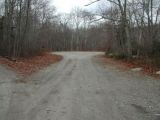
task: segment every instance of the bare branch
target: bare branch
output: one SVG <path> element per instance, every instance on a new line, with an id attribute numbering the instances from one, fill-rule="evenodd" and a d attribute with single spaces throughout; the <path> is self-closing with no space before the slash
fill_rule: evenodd
<path id="1" fill-rule="evenodd" d="M 115 4 L 119 6 L 120 5 L 116 2 L 112 0 L 106 0 L 108 1 Z"/>
<path id="2" fill-rule="evenodd" d="M 93 20 L 94 21 L 90 21 L 90 23 L 96 22 L 104 19 L 102 16 L 101 18 Z"/>
<path id="3" fill-rule="evenodd" d="M 95 3 L 100 1 L 101 0 L 98 0 L 94 1 L 84 6 L 89 6 Z"/>

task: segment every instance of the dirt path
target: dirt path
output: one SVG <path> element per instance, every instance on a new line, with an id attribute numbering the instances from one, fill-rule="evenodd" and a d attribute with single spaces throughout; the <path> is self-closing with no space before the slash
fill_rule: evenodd
<path id="1" fill-rule="evenodd" d="M 104 54 L 99 52 L 62 52 L 60 53 L 56 53 L 64 56 L 64 60 L 59 63 L 53 65 L 27 78 L 28 83 L 13 82 L 8 90 L 12 91 L 11 94 L 8 94 L 9 101 L 10 102 L 6 103 L 5 114 L 0 111 L 0 120 L 160 120 L 160 81 L 152 79 L 153 78 L 136 74 L 132 74 L 132 72 L 121 71 L 111 66 L 106 67 L 102 62 L 92 56 Z"/>

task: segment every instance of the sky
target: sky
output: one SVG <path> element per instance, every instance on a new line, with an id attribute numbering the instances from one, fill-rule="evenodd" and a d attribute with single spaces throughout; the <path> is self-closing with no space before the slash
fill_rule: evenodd
<path id="1" fill-rule="evenodd" d="M 92 10 L 96 9 L 98 5 L 99 6 L 104 0 L 100 1 L 102 2 L 95 3 L 90 6 L 86 7 L 85 5 L 90 3 L 90 2 L 94 0 L 52 0 L 52 4 L 56 7 L 58 13 L 70 13 L 73 8 L 78 7 L 83 9 Z"/>

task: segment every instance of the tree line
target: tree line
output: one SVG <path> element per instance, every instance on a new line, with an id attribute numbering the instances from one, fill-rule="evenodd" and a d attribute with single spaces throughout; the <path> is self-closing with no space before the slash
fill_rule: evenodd
<path id="1" fill-rule="evenodd" d="M 49 2 L 45 0 L 5 0 L 5 1 L 1 3 L 2 8 L 1 12 L 1 16 L 0 20 L 1 22 L 0 26 L 1 30 L 1 36 L 0 49 L 1 55 L 8 56 L 6 57 L 11 57 L 28 56 L 37 52 L 44 47 L 49 45 L 50 39 L 50 31 L 52 30 L 51 26 L 53 25 L 54 21 L 53 22 L 54 15 L 54 11 L 55 11 L 54 7 L 49 7 Z M 47 36 L 45 39 L 43 37 Z M 44 34 L 45 31 L 45 36 Z"/>
<path id="2" fill-rule="evenodd" d="M 100 12 L 95 13 L 95 15 L 100 16 L 100 19 L 104 19 L 106 21 L 102 24 L 105 24 L 107 32 L 106 31 L 107 37 L 107 49 L 106 47 L 107 52 L 111 52 L 116 54 L 122 57 L 126 57 L 130 58 L 134 55 L 139 56 L 143 56 L 148 57 L 155 56 L 159 57 L 160 55 L 160 0 L 106 0 L 106 1 L 109 5 L 108 7 L 102 8 L 98 11 Z M 88 4 L 87 6 L 99 1 L 101 0 L 97 0 L 92 3 Z"/>
<path id="3" fill-rule="evenodd" d="M 67 14 L 57 14 L 55 7 L 50 5 L 50 1 L 44 0 L 5 0 L 0 3 L 0 55 L 12 58 L 35 55 L 41 52 L 46 50 L 57 51 L 72 51 L 79 50 L 83 51 L 92 50 L 102 50 L 108 53 L 112 53 L 118 56 L 123 57 L 131 58 L 133 56 L 142 56 L 149 57 L 154 56 L 159 57 L 160 55 L 160 0 L 106 0 L 107 5 L 104 4 L 103 7 L 98 7 L 97 12 L 89 11 L 78 8 L 74 8 L 71 13 Z M 100 1 L 101 0 L 96 0 L 86 5 L 86 7 Z"/>
<path id="4" fill-rule="evenodd" d="M 93 50 L 100 49 L 100 45 L 95 39 L 89 40 L 92 35 L 92 30 L 95 30 L 96 26 L 89 27 L 89 21 L 95 17 L 87 11 L 82 10 L 79 8 L 75 8 L 72 13 L 68 14 L 62 14 L 60 15 L 56 14 L 56 10 L 55 7 L 50 5 L 50 1 L 44 0 L 5 0 L 0 3 L 0 7 L 1 5 L 0 12 L 0 55 L 11 58 L 24 57 L 38 54 L 42 51 L 47 50 L 57 51 L 72 50 Z"/>

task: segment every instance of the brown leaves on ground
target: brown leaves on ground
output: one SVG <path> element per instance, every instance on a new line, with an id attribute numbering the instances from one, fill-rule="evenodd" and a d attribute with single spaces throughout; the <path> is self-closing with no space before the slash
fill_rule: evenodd
<path id="1" fill-rule="evenodd" d="M 104 55 L 104 56 L 101 57 L 102 60 L 106 63 L 112 65 L 114 65 L 119 68 L 124 69 L 138 68 L 137 67 L 143 68 L 143 73 L 150 75 L 152 75 L 158 77 L 160 77 L 155 74 L 155 73 L 160 70 L 160 67 L 159 66 L 155 64 L 151 64 L 151 62 L 146 62 L 146 59 L 145 61 L 143 57 L 143 60 L 142 58 L 140 59 L 136 58 L 128 60 L 126 59 L 117 59 L 110 57 Z M 153 60 L 149 60 L 147 61 L 152 61 Z"/>
<path id="2" fill-rule="evenodd" d="M 20 74 L 25 76 L 28 75 L 32 74 L 32 73 L 37 71 L 43 68 L 48 66 L 49 65 L 57 62 L 61 60 L 62 58 L 61 56 L 47 53 L 42 53 L 44 54 L 41 54 L 37 56 L 26 58 L 21 58 L 14 61 L 10 60 L 6 58 L 0 57 L 0 64 L 6 65 L 10 68 L 12 69 L 18 73 L 20 73 Z"/>

